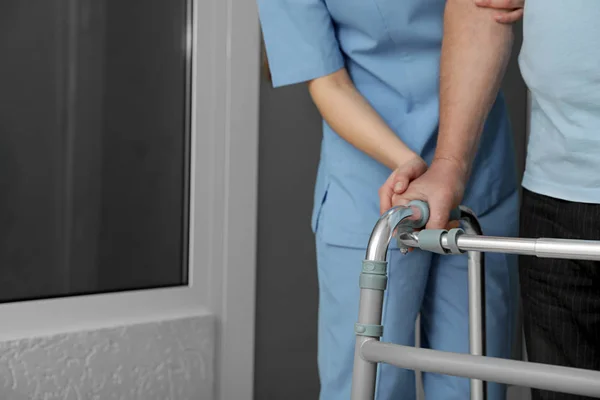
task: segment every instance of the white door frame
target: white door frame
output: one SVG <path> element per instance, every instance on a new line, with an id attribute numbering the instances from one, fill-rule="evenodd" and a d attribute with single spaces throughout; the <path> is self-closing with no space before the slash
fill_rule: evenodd
<path id="1" fill-rule="evenodd" d="M 216 161 L 223 160 L 220 169 L 214 171 L 213 182 L 209 187 L 213 192 L 213 211 L 224 218 L 217 217 L 211 231 L 220 242 L 213 245 L 213 254 L 223 259 L 212 260 L 211 265 L 223 269 L 214 273 L 215 278 L 211 280 L 211 308 L 221 317 L 217 337 L 221 340 L 217 355 L 217 400 L 251 400 L 253 396 L 254 374 L 254 352 L 256 261 L 258 158 L 258 129 L 260 73 L 260 34 L 256 0 L 211 0 L 214 14 L 203 19 L 198 26 L 206 34 L 217 39 L 212 53 L 205 56 L 212 61 L 213 73 L 204 75 L 208 80 L 213 75 L 211 97 L 197 103 L 208 113 L 211 99 L 217 103 L 213 110 L 215 119 L 214 136 Z M 220 255 L 215 246 L 222 249 Z"/>

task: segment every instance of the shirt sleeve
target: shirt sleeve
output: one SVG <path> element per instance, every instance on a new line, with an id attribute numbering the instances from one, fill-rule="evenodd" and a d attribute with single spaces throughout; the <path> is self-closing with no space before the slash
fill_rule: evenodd
<path id="1" fill-rule="evenodd" d="M 272 81 L 274 87 L 289 85 L 307 81 L 336 72 L 344 66 L 344 60 L 337 41 L 333 23 L 328 10 L 323 0 L 257 0 L 260 20 Z"/>

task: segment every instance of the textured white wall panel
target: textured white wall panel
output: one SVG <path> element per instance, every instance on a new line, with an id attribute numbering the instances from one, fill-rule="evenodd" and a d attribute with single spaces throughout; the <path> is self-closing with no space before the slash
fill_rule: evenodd
<path id="1" fill-rule="evenodd" d="M 215 319 L 210 316 L 198 317 L 60 335 L 48 337 L 32 338 L 0 343 L 0 400 L 192 400 L 213 400 L 214 379 Z"/>

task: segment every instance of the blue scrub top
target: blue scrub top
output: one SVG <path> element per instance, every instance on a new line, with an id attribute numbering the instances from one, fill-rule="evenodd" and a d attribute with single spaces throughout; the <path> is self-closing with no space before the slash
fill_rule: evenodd
<path id="1" fill-rule="evenodd" d="M 274 87 L 303 82 L 330 74 L 345 67 L 358 90 L 402 140 L 407 145 L 429 162 L 434 154 L 439 116 L 438 108 L 439 68 L 445 0 L 258 0 L 259 14 Z M 339 136 L 324 122 L 321 156 L 315 191 L 315 203 L 312 220 L 313 231 L 319 227 L 322 241 L 339 246 L 365 248 L 379 215 L 378 190 L 392 171 L 354 147 Z M 500 96 L 489 115 L 464 202 L 480 215 L 514 192 L 517 184 L 512 142 L 506 109 Z"/>

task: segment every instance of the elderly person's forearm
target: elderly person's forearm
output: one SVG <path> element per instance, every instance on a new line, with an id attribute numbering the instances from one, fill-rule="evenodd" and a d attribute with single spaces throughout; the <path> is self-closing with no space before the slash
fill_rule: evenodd
<path id="1" fill-rule="evenodd" d="M 441 57 L 440 86 L 440 122 L 438 142 L 434 162 L 449 163 L 458 169 L 466 178 L 469 174 L 486 118 L 497 96 L 508 60 L 510 56 L 513 39 L 512 26 L 498 23 L 492 16 L 499 11 L 479 7 L 471 0 L 447 0 L 444 20 L 444 34 Z"/>

